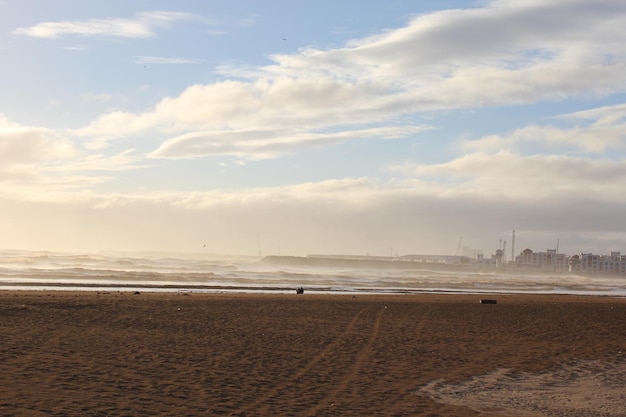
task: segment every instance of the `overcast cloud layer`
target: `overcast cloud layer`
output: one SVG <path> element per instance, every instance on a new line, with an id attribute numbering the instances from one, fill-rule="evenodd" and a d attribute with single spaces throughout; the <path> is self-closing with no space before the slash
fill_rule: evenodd
<path id="1" fill-rule="evenodd" d="M 454 253 L 458 239 L 488 255 L 516 228 L 519 245 L 542 251 L 560 241 L 562 252 L 626 250 L 625 146 L 626 142 L 626 3 L 604 0 L 505 1 L 501 0 L 436 11 L 418 10 L 398 17 L 396 27 L 368 27 L 368 36 L 346 37 L 331 47 L 302 43 L 280 51 L 291 39 L 283 39 L 260 60 L 206 58 L 189 53 L 159 56 L 159 45 L 175 42 L 174 34 L 203 46 L 204 38 L 228 41 L 230 33 L 261 25 L 255 19 L 238 16 L 228 28 L 205 10 L 144 10 L 107 17 L 97 16 L 36 21 L 6 29 L 0 48 L 11 51 L 25 44 L 43 54 L 87 53 L 108 50 L 111 44 L 134 46 L 122 54 L 119 77 L 139 77 L 128 85 L 99 82 L 97 69 L 80 68 L 97 77 L 88 81 L 49 73 L 76 91 L 83 104 L 72 107 L 69 98 L 55 98 L 54 90 L 18 95 L 0 102 L 0 199 L 2 207 L 0 247 L 59 250 L 198 250 L 202 247 L 217 253 L 256 253 L 261 240 L 264 253 L 302 254 L 313 253 Z M 52 119 L 29 117 L 13 108 L 10 100 L 27 102 L 29 94 L 47 96 L 47 111 L 62 116 Z M 168 67 L 161 71 L 199 71 L 187 81 L 176 73 L 171 85 L 154 75 L 153 66 Z M 51 62 L 73 62 L 63 54 Z M 118 71 L 113 59 L 108 72 Z"/>

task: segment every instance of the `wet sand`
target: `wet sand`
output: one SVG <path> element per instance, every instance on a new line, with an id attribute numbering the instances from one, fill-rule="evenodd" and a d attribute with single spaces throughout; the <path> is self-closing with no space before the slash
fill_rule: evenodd
<path id="1" fill-rule="evenodd" d="M 13 416 L 384 416 L 573 416 L 614 417 L 626 415 L 626 298 L 537 295 L 496 295 L 497 305 L 480 305 L 481 295 L 375 295 L 217 294 L 104 292 L 0 292 L 0 415 Z"/>

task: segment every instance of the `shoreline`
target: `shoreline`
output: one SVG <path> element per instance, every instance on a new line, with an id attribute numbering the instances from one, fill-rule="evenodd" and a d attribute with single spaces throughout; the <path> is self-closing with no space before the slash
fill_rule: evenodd
<path id="1" fill-rule="evenodd" d="M 79 301 L 83 299 L 99 299 L 104 301 L 116 299 L 171 300 L 191 300 L 195 302 L 217 300 L 233 301 L 243 299 L 258 301 L 267 300 L 273 302 L 330 302 L 334 301 L 343 302 L 380 302 L 454 304 L 479 304 L 482 299 L 494 299 L 498 302 L 491 308 L 497 308 L 502 305 L 535 304 L 602 304 L 606 303 L 626 306 L 626 297 L 606 295 L 558 293 L 472 292 L 364 292 L 318 292 L 310 291 L 298 295 L 295 290 L 269 292 L 257 291 L 152 291 L 148 289 L 136 292 L 129 290 L 104 289 L 87 287 L 77 291 L 68 288 L 33 290 L 27 289 L 7 290 L 0 288 L 0 301 L 8 299 L 23 298 L 37 300 L 48 298 L 54 300 L 58 298 Z"/>
<path id="2" fill-rule="evenodd" d="M 94 283 L 48 282 L 0 282 L 0 292 L 4 291 L 65 292 L 69 291 L 78 293 L 91 291 L 108 292 L 185 293 L 208 294 L 288 294 L 295 293 L 298 287 L 266 286 L 243 286 L 163 284 L 116 283 L 98 284 Z M 460 288 L 384 288 L 304 287 L 306 294 L 365 295 L 369 294 L 378 295 L 421 295 L 425 294 L 458 295 L 478 295 L 487 296 L 510 295 L 523 295 L 579 296 L 621 298 L 626 298 L 626 289 L 599 290 L 556 288 L 548 290 L 477 289 Z"/>

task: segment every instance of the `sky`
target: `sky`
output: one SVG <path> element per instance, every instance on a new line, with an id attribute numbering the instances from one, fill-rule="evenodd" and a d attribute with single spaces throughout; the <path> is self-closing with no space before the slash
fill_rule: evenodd
<path id="1" fill-rule="evenodd" d="M 615 0 L 505 0 L 479 1 L 371 0 L 347 1 L 240 0 L 230 1 L 94 0 L 0 0 L 0 248 L 59 251 L 162 251 L 265 255 L 348 254 L 360 255 L 456 254 L 465 246 L 491 254 L 506 242 L 512 250 L 512 230 L 516 231 L 515 251 L 556 249 L 564 253 L 626 251 L 626 2 Z"/>

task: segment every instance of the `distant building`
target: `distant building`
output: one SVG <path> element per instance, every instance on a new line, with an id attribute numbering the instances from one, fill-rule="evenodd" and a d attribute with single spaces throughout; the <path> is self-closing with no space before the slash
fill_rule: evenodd
<path id="1" fill-rule="evenodd" d="M 487 258 L 481 253 L 482 254 L 478 254 L 475 263 L 480 266 L 497 267 L 501 265 L 501 258 L 500 254 L 496 253 L 497 254 L 492 254 L 491 257 Z"/>
<path id="2" fill-rule="evenodd" d="M 556 249 L 548 249 L 544 252 L 535 252 L 527 248 L 515 257 L 515 261 L 508 264 L 509 267 L 530 269 L 541 271 L 569 272 L 576 273 L 607 274 L 626 274 L 626 255 L 623 255 L 619 252 L 611 252 L 610 255 L 601 255 L 589 253 L 582 253 L 571 256 L 559 253 L 558 254 Z"/>
<path id="3" fill-rule="evenodd" d="M 568 257 L 564 254 L 557 253 L 556 249 L 547 249 L 546 252 L 534 252 L 530 249 L 527 248 L 520 253 L 520 255 L 516 256 L 515 261 L 513 264 L 516 267 L 534 269 L 545 271 L 554 271 L 565 272 L 569 271 Z"/>
<path id="4" fill-rule="evenodd" d="M 620 252 L 611 252 L 611 255 L 599 255 L 588 253 L 583 253 L 572 256 L 569 260 L 569 272 L 588 272 L 599 273 L 622 274 L 626 273 L 626 256 L 622 256 Z"/>

